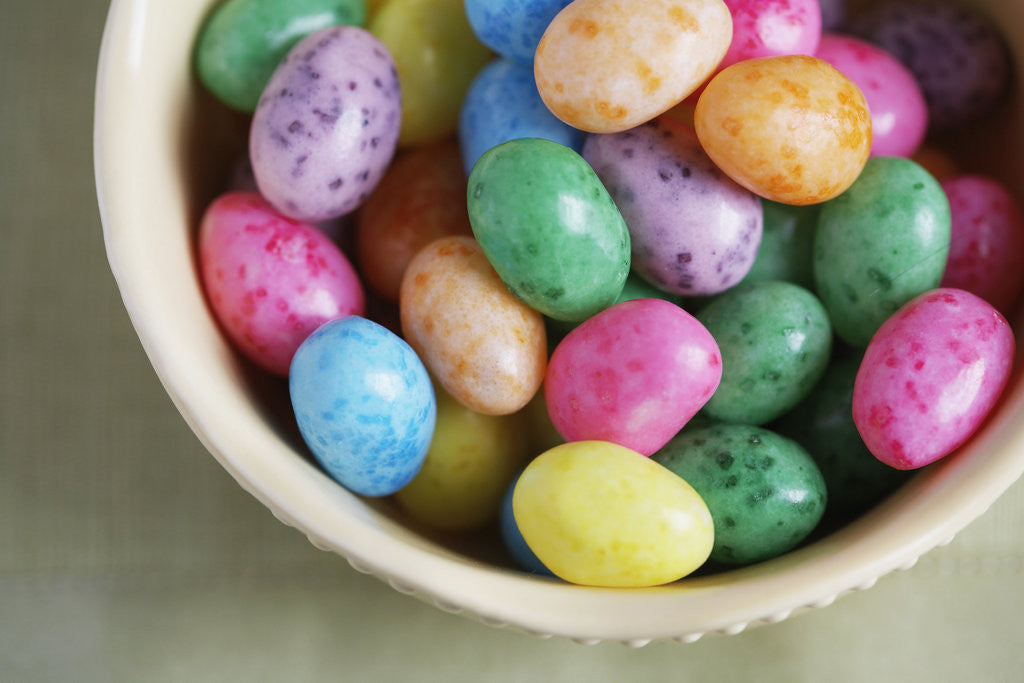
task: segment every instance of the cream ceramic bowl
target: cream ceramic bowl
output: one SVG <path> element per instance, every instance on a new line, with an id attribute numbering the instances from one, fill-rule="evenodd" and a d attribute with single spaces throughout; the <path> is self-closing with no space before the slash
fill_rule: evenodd
<path id="1" fill-rule="evenodd" d="M 400 591 L 493 625 L 511 626 L 534 634 L 566 636 L 582 642 L 614 640 L 637 646 L 653 640 L 694 641 L 707 632 L 737 633 L 752 624 L 778 621 L 803 608 L 827 605 L 844 592 L 869 587 L 883 574 L 912 565 L 920 555 L 945 542 L 984 511 L 1024 471 L 1024 381 L 1020 362 L 995 414 L 965 448 L 921 472 L 873 512 L 811 544 L 772 561 L 719 574 L 691 578 L 663 587 L 636 590 L 581 587 L 529 575 L 497 562 L 496 540 L 476 537 L 446 542 L 414 529 L 385 501 L 368 501 L 347 492 L 311 463 L 292 423 L 284 385 L 250 370 L 224 342 L 200 292 L 192 242 L 200 215 L 245 142 L 244 121 L 223 111 L 198 86 L 189 67 L 192 42 L 212 0 L 113 0 L 100 53 L 95 115 L 95 170 L 107 253 L 127 310 L 157 374 L 188 424 L 222 466 L 281 520 L 305 533 L 315 546 L 337 552 L 359 571 L 372 573 Z M 959 141 L 966 168 L 987 170 L 1010 182 L 1019 199 L 1024 199 L 1024 179 L 1016 166 L 1024 155 L 1024 102 L 1017 91 L 993 123 Z M 981 1 L 1016 48 L 1018 74 L 1024 71 L 1024 4 L 1014 0 Z M 1014 320 L 1017 331 L 1024 330 L 1019 313 Z"/>

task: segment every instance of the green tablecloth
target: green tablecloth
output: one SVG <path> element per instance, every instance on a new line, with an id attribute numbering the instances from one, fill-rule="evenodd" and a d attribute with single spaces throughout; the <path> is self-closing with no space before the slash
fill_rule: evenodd
<path id="1" fill-rule="evenodd" d="M 95 67 L 106 4 L 100 0 L 57 0 L 41 3 L 5 1 L 0 10 L 0 236 L 0 681 L 390 680 L 501 681 L 738 680 L 774 681 L 1021 680 L 1023 659 L 1021 616 L 1024 611 L 1024 483 L 1019 483 L 949 546 L 927 554 L 915 568 L 883 578 L 872 590 L 843 597 L 836 604 L 734 636 L 709 636 L 694 644 L 658 643 L 636 651 L 611 642 L 590 647 L 486 626 L 436 610 L 350 568 L 342 559 L 316 550 L 242 491 L 204 450 L 166 397 L 137 342 L 105 261 L 92 177 L 92 102 Z"/>

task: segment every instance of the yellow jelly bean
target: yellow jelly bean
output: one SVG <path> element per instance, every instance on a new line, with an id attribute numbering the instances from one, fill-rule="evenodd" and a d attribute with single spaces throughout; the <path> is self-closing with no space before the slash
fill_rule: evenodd
<path id="1" fill-rule="evenodd" d="M 478 41 L 465 15 L 463 0 L 389 0 L 377 9 L 368 28 L 389 50 L 395 62 L 402 90 L 401 129 L 398 144 L 405 147 L 438 140 L 454 133 L 462 101 L 475 75 L 492 58 L 492 53 Z"/>
<path id="2" fill-rule="evenodd" d="M 423 466 L 412 481 L 395 494 L 397 502 L 413 518 L 432 527 L 452 531 L 466 531 L 476 529 L 496 518 L 508 487 L 527 457 L 527 442 L 523 433 L 523 415 L 489 416 L 473 411 L 459 403 L 439 387 L 435 387 L 437 406 L 436 426 Z"/>
<path id="3" fill-rule="evenodd" d="M 710 158 L 733 180 L 762 197 L 785 204 L 802 205 L 823 202 L 840 194 L 858 177 L 868 158 L 872 141 L 870 116 L 864 96 L 856 85 L 824 61 L 803 54 L 745 60 L 726 68 L 712 79 L 698 100 L 695 112 L 695 128 L 699 139 Z"/>
<path id="4" fill-rule="evenodd" d="M 503 415 L 519 411 L 533 398 L 542 382 L 547 362 L 546 334 L 542 315 L 517 299 L 507 290 L 474 238 L 463 236 L 451 236 L 438 239 L 422 248 L 410 262 L 403 277 L 399 298 L 401 325 L 405 338 L 440 384 L 457 400 L 475 411 L 491 415 Z"/>
<path id="5" fill-rule="evenodd" d="M 525 541 L 545 566 L 562 579 L 579 584 L 613 587 L 637 587 L 659 585 L 676 580 L 698 569 L 710 555 L 714 539 L 713 522 L 705 502 L 688 483 L 663 466 L 628 448 L 603 441 L 578 441 L 554 447 L 531 461 L 517 482 L 513 493 L 513 514 Z"/>
<path id="6" fill-rule="evenodd" d="M 728 50 L 732 37 L 732 22 L 729 10 L 722 0 L 646 0 L 642 2 L 621 2 L 617 0 L 574 0 L 551 21 L 536 50 L 534 64 L 536 82 L 543 101 L 556 116 L 570 125 L 589 132 L 612 133 L 634 127 L 657 116 L 680 102 L 710 76 Z"/>

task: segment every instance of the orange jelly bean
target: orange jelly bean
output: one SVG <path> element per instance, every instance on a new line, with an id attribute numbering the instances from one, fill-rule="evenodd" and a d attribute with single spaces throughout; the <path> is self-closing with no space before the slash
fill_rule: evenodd
<path id="1" fill-rule="evenodd" d="M 840 194 L 858 177 L 868 158 L 872 140 L 870 114 L 863 94 L 855 84 L 824 61 L 804 55 L 788 55 L 747 60 L 726 68 L 711 80 L 697 103 L 694 122 L 698 137 L 708 155 L 725 173 L 742 186 L 767 199 L 793 205 L 805 205 L 823 202 Z"/>

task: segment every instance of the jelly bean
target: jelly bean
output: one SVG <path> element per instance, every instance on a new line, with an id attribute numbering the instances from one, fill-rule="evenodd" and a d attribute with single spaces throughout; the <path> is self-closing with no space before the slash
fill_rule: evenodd
<path id="1" fill-rule="evenodd" d="M 722 421 L 758 425 L 766 423 L 787 412 L 805 396 L 824 373 L 831 353 L 832 332 L 827 313 L 819 300 L 809 291 L 792 283 L 769 281 L 736 287 L 718 296 L 697 314 L 697 318 L 708 330 L 717 342 L 722 355 L 723 373 L 719 388 L 705 406 L 704 411 L 708 416 Z"/>
<path id="2" fill-rule="evenodd" d="M 928 125 L 928 108 L 914 75 L 895 57 L 879 47 L 854 37 L 840 34 L 824 34 L 821 40 L 816 56 L 834 66 L 857 85 L 864 95 L 870 112 L 872 124 L 872 155 L 911 156 L 923 141 Z"/>
<path id="3" fill-rule="evenodd" d="M 545 566 L 531 549 L 523 537 L 515 520 L 513 506 L 513 498 L 515 485 L 518 481 L 518 475 L 508 488 L 502 503 L 499 522 L 501 535 L 503 543 L 519 567 L 531 573 L 554 577 L 553 573 Z"/>
<path id="4" fill-rule="evenodd" d="M 769 280 L 781 280 L 793 283 L 809 289 L 813 287 L 812 250 L 820 205 L 795 206 L 762 200 L 763 224 L 762 238 L 754 263 L 740 284 L 746 284 Z"/>
<path id="5" fill-rule="evenodd" d="M 681 478 L 650 459 L 621 446 L 599 441 L 584 441 L 560 445 L 538 456 L 526 467 L 513 491 L 514 517 L 525 540 L 543 564 L 557 576 L 572 583 L 611 587 L 642 587 L 672 582 L 694 571 L 706 561 L 713 544 L 714 527 L 708 508 L 691 486 Z"/>
<path id="6" fill-rule="evenodd" d="M 583 146 L 584 133 L 560 121 L 545 106 L 538 92 L 531 67 L 506 59 L 497 59 L 486 66 L 477 76 L 466 95 L 461 108 L 458 132 L 464 165 L 467 175 L 481 155 L 490 148 L 513 139 L 527 137 L 543 138 L 559 143 L 579 152 Z"/>
<path id="7" fill-rule="evenodd" d="M 503 57 L 528 65 L 532 67 L 535 52 L 542 35 L 550 22 L 571 0 L 465 0 L 465 9 L 468 20 L 478 38 L 486 45 Z"/>
<path id="8" fill-rule="evenodd" d="M 388 0 L 369 24 L 370 31 L 388 47 L 394 57 L 402 86 L 402 121 L 399 145 L 413 146 L 446 138 L 455 132 L 461 103 L 475 75 L 492 57 L 492 53 L 478 41 L 466 18 L 462 0 Z"/>
<path id="9" fill-rule="evenodd" d="M 564 146 L 538 137 L 512 140 L 487 151 L 475 165 L 468 181 L 468 211 L 475 236 L 503 282 L 515 296 L 547 316 L 561 320 L 582 320 L 611 305 L 621 290 L 630 268 L 629 235 L 621 215 L 595 172 L 579 154 Z"/>
<path id="10" fill-rule="evenodd" d="M 556 116 L 570 125 L 590 132 L 613 133 L 632 128 L 668 110 L 696 89 L 713 71 L 728 49 L 732 34 L 732 22 L 727 6 L 720 0 L 651 0 L 641 3 L 621 3 L 614 0 L 574 0 L 551 21 L 538 46 L 534 62 L 536 80 L 542 99 Z"/>
<path id="11" fill-rule="evenodd" d="M 296 222 L 281 216 L 257 193 L 235 192 L 222 195 L 209 205 L 202 219 L 198 238 L 199 266 L 205 291 L 216 317 L 232 342 L 243 354 L 269 372 L 286 376 L 293 354 L 303 340 L 321 324 L 331 319 L 364 312 L 363 290 L 354 270 L 342 252 L 325 236 L 312 226 Z"/>
<path id="12" fill-rule="evenodd" d="M 391 57 L 382 44 L 362 28 L 343 26 L 317 31 L 296 44 L 272 76 L 252 120 L 249 149 L 254 173 L 261 192 L 281 213 L 306 222 L 321 221 L 354 211 L 376 186 L 393 156 L 399 128 L 399 86 Z"/>
<path id="13" fill-rule="evenodd" d="M 289 375 L 289 392 L 300 432 L 309 449 L 331 477 L 353 492 L 369 496 L 389 496 L 410 482 L 421 467 L 429 446 L 436 418 L 436 403 L 430 379 L 422 363 L 403 340 L 376 323 L 357 316 L 350 316 L 325 323 L 306 339 L 295 353 Z"/>
<path id="14" fill-rule="evenodd" d="M 527 427 L 526 436 L 530 452 L 534 454 L 542 452 L 562 443 L 565 441 L 557 431 L 551 421 L 542 386 L 524 409 L 520 412 Z"/>
<path id="15" fill-rule="evenodd" d="M 912 160 L 895 157 L 875 157 L 870 160 L 860 177 L 847 192 L 822 207 L 815 239 L 813 266 L 817 292 L 828 310 L 836 333 L 852 346 L 864 347 L 881 324 L 899 307 L 915 296 L 939 285 L 945 265 L 950 241 L 950 216 L 948 202 L 938 182 Z"/>
<path id="16" fill-rule="evenodd" d="M 713 394 L 722 376 L 722 357 L 712 336 L 694 317 L 681 308 L 661 299 L 639 299 L 615 305 L 595 315 L 568 334 L 556 348 L 549 362 L 544 384 L 546 402 L 553 425 L 567 441 L 600 440 L 619 444 L 649 456 L 671 439 Z"/>
<path id="17" fill-rule="evenodd" d="M 388 300 L 397 301 L 403 274 L 408 263 L 418 250 L 436 238 L 453 234 L 472 235 L 465 203 L 465 177 L 458 147 L 451 139 L 400 151 L 373 193 L 367 199 L 356 216 L 355 247 L 360 271 L 367 285 Z"/>
<path id="18" fill-rule="evenodd" d="M 582 155 L 598 175 L 620 210 L 630 234 L 632 269 L 659 289 L 685 296 L 709 295 L 728 289 L 744 277 L 755 259 L 762 233 L 762 210 L 759 198 L 724 175 L 702 150 L 690 128 L 671 118 L 663 117 L 622 133 L 588 136 Z"/>
<path id="19" fill-rule="evenodd" d="M 974 175 L 963 175 L 950 178 L 941 183 L 950 205 L 952 226 L 950 251 L 940 286 L 964 289 L 981 297 L 1005 314 L 1009 312 L 1024 287 L 1024 271 L 1020 266 L 1020 258 L 1024 251 L 1024 221 L 1019 206 L 1002 183 L 992 178 Z"/>
<path id="20" fill-rule="evenodd" d="M 880 461 L 899 469 L 917 469 L 951 453 L 976 431 L 1002 392 L 1012 367 L 1015 342 L 1011 328 L 1001 314 L 979 297 L 962 290 L 942 287 L 919 295 L 900 308 L 876 333 L 867 348 L 855 382 L 853 397 L 853 418 L 867 447 Z"/>
<path id="21" fill-rule="evenodd" d="M 364 0 L 228 0 L 216 7 L 202 27 L 195 50 L 196 71 L 201 82 L 221 101 L 233 108 L 250 113 L 254 110 L 266 85 L 278 64 L 298 41 L 313 32 L 335 25 L 363 25 L 366 15 Z"/>
<path id="22" fill-rule="evenodd" d="M 814 55 L 821 36 L 821 7 L 818 0 L 724 0 L 731 13 L 733 24 L 733 37 L 729 48 L 721 62 L 720 69 L 744 60 L 762 57 L 785 55 Z"/>
<path id="23" fill-rule="evenodd" d="M 820 521 L 826 508 L 827 492 L 821 473 L 809 454 L 796 442 L 766 429 L 738 424 L 714 426 L 681 434 L 651 458 L 688 482 L 706 503 L 714 521 L 714 545 L 709 559 L 725 564 L 750 564 L 775 557 L 795 547 L 811 533 Z"/>
<path id="24" fill-rule="evenodd" d="M 461 235 L 439 238 L 421 249 L 408 265 L 400 292 L 401 326 L 406 338 L 438 381 L 454 398 L 475 411 L 490 415 L 510 414 L 523 408 L 537 392 L 544 376 L 547 358 L 546 340 L 542 316 L 512 296 L 502 283 L 475 240 Z"/>
<path id="25" fill-rule="evenodd" d="M 819 0 L 822 30 L 825 31 L 833 31 L 840 30 L 845 24 L 847 12 L 847 0 Z"/>
<path id="26" fill-rule="evenodd" d="M 822 202 L 841 194 L 859 175 L 869 155 L 871 143 L 871 122 L 866 102 L 859 88 L 832 66 L 813 57 L 797 55 L 749 59 L 728 67 L 713 78 L 700 97 L 695 110 L 695 130 L 708 155 L 736 182 L 765 198 L 784 203 L 801 205 Z"/>
<path id="27" fill-rule="evenodd" d="M 936 132 L 960 127 L 988 113 L 1008 89 L 1010 68 L 1007 49 L 997 29 L 976 11 L 944 2 L 922 2 L 918 0 L 895 0 L 873 5 L 850 23 L 849 31 L 882 47 L 894 55 L 913 72 L 922 90 L 929 109 L 931 130 Z"/>
<path id="28" fill-rule="evenodd" d="M 798 442 L 811 455 L 822 474 L 829 497 L 824 517 L 831 523 L 845 523 L 862 514 L 907 481 L 906 473 L 887 466 L 872 456 L 860 436 L 852 417 L 853 386 L 861 362 L 862 352 L 845 353 L 830 364 L 823 377 L 800 403 L 780 419 L 770 425 L 771 429 Z"/>
<path id="29" fill-rule="evenodd" d="M 480 528 L 497 518 L 507 488 L 526 460 L 526 443 L 522 438 L 522 420 L 519 415 L 489 416 L 472 411 L 456 401 L 441 389 L 435 387 L 437 406 L 436 423 L 429 449 L 422 467 L 412 481 L 394 495 L 401 508 L 413 519 L 431 527 L 451 531 L 466 531 Z"/>

